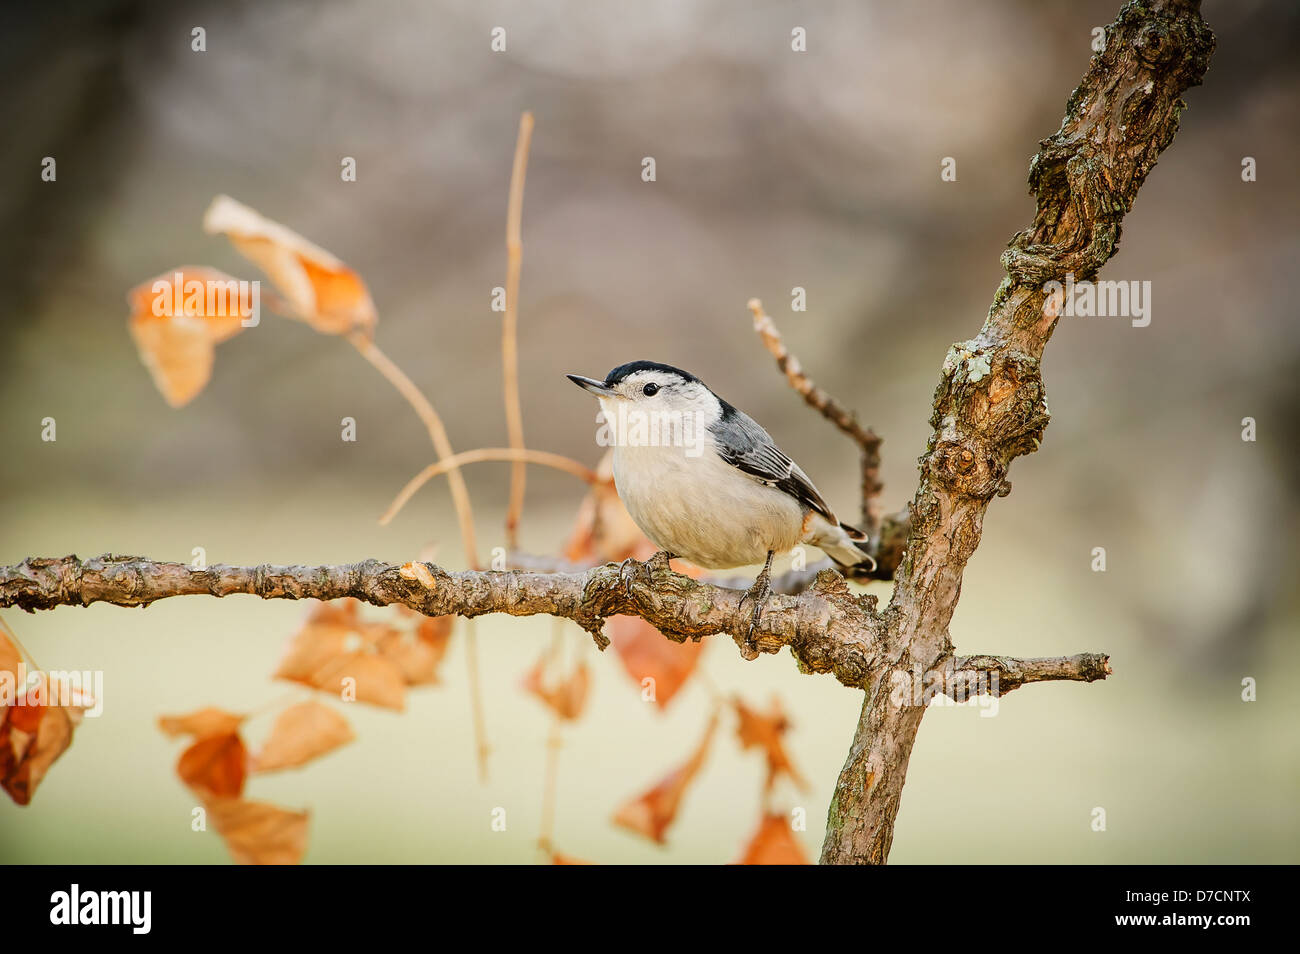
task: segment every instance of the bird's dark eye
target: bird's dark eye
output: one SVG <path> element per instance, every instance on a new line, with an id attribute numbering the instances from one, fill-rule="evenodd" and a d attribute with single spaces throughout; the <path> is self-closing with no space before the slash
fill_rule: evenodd
<path id="1" fill-rule="evenodd" d="M 659 390 L 659 385 L 652 382 L 646 384 L 643 389 L 644 396 L 654 396 Z"/>

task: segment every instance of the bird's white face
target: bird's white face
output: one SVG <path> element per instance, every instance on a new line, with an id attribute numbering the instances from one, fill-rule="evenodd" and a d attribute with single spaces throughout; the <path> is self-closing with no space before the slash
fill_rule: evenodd
<path id="1" fill-rule="evenodd" d="M 598 398 L 609 437 L 598 441 L 620 448 L 664 447 L 681 449 L 689 456 L 701 456 L 710 440 L 708 429 L 720 416 L 720 403 L 702 383 L 668 370 L 642 368 L 610 383 L 570 375 L 571 379 Z"/>
<path id="2" fill-rule="evenodd" d="M 717 402 L 703 384 L 697 381 L 689 381 L 674 373 L 655 370 L 645 370 L 632 373 L 613 386 L 611 393 L 598 395 L 602 408 L 607 411 L 615 410 L 623 402 L 651 414 L 657 411 L 679 413 L 713 413 L 716 419 Z"/>

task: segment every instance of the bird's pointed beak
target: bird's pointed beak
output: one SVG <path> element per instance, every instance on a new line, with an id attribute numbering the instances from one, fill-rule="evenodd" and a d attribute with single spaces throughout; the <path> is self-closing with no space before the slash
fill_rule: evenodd
<path id="1" fill-rule="evenodd" d="M 567 374 L 566 377 L 578 386 L 591 393 L 598 396 L 610 396 L 615 393 L 612 389 L 608 387 L 601 381 L 575 374 Z"/>

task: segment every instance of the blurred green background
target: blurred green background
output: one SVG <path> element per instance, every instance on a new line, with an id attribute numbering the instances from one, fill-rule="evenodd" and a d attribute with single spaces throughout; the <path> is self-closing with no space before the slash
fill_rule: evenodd
<path id="1" fill-rule="evenodd" d="M 592 374 L 642 356 L 688 367 L 760 420 L 842 511 L 855 512 L 855 449 L 789 391 L 751 330 L 745 300 L 760 296 L 810 373 L 884 435 L 884 506 L 898 509 L 913 492 L 932 394 L 947 346 L 977 332 L 1000 277 L 999 252 L 1032 217 L 1026 165 L 1088 63 L 1092 29 L 1114 19 L 1117 0 L 878 3 L 357 3 L 45 4 L 6 13 L 0 315 L 0 564 L 35 555 L 134 553 L 187 562 L 198 545 L 213 563 L 409 560 L 430 542 L 448 567 L 463 564 L 445 481 L 431 483 L 387 529 L 375 518 L 433 452 L 411 410 L 346 343 L 276 317 L 218 347 L 214 380 L 190 406 L 172 411 L 154 389 L 126 330 L 125 290 L 173 266 L 194 263 L 261 277 L 199 221 L 212 195 L 225 191 L 334 252 L 366 277 L 381 315 L 377 339 L 443 411 L 456 449 L 505 444 L 495 286 L 504 284 L 506 192 L 520 111 L 537 115 L 525 204 L 520 343 L 527 443 L 595 463 L 594 408 L 561 374 Z M 996 719 L 955 707 L 928 714 L 912 759 L 891 860 L 898 863 L 1300 861 L 1300 651 L 1296 644 L 1300 337 L 1294 305 L 1299 12 L 1291 1 L 1205 3 L 1219 45 L 1204 87 L 1190 91 L 1182 129 L 1143 189 L 1104 278 L 1153 282 L 1152 323 L 1063 318 L 1043 362 L 1053 419 L 1040 452 L 1015 463 L 1010 497 L 994 501 L 951 629 L 960 651 L 1036 655 L 1108 651 L 1116 674 L 1104 683 L 1034 685 L 1006 698 Z M 0 862 L 224 862 L 218 837 L 189 831 L 191 799 L 172 771 L 181 747 L 156 730 L 156 716 L 211 705 L 248 712 L 306 693 L 269 677 L 305 607 L 240 598 L 168 600 L 142 612 L 102 606 L 3 615 L 43 667 L 104 670 L 104 716 L 87 720 L 26 809 L 0 800 Z M 456 636 L 438 688 L 412 691 L 405 714 L 349 706 L 358 741 L 304 769 L 251 780 L 247 795 L 313 812 L 307 862 L 535 862 L 548 715 L 518 682 L 550 640 L 551 620 L 491 618 L 477 622 L 491 758 L 490 780 L 476 779 L 463 636 Z M 601 862 L 734 861 L 759 820 L 762 764 L 736 747 L 731 716 L 663 849 L 610 826 L 610 812 L 687 758 L 708 718 L 710 690 L 697 678 L 660 714 L 617 664 L 569 626 L 570 649 L 595 667 L 589 712 L 563 735 L 556 842 L 563 852 Z M 709 683 L 759 706 L 778 694 L 793 721 L 789 748 L 812 790 L 777 789 L 776 807 L 807 809 L 806 852 L 816 858 L 827 804 L 855 725 L 861 696 L 824 677 L 800 677 L 787 653 L 747 664 L 721 639 L 703 654 Z M 564 539 L 584 488 L 569 476 L 531 469 L 521 541 L 529 552 L 554 552 Z M 508 465 L 477 464 L 469 473 L 484 555 L 501 544 Z M 340 181 L 341 157 L 357 158 L 358 182 Z M 57 183 L 39 181 L 45 155 L 57 157 Z M 1259 181 L 1241 181 L 1242 156 L 1257 158 Z M 790 51 L 792 27 L 807 29 L 808 52 Z M 807 288 L 808 311 L 790 311 L 792 287 Z M 190 51 L 192 27 L 207 29 L 207 53 Z M 488 49 L 494 26 L 507 28 L 507 52 Z M 940 160 L 957 158 L 957 182 L 940 181 Z M 358 441 L 340 441 L 342 417 L 357 419 Z M 1241 702 L 1242 678 L 1258 680 L 1258 702 Z M 640 180 L 642 157 L 656 157 L 657 182 Z M 41 442 L 42 418 L 57 419 L 57 442 Z M 1258 421 L 1258 442 L 1241 441 L 1245 416 Z M 1096 546 L 1107 548 L 1107 572 L 1090 570 Z M 507 831 L 490 830 L 494 807 L 507 809 Z M 1107 831 L 1090 830 L 1093 808 L 1106 809 Z"/>

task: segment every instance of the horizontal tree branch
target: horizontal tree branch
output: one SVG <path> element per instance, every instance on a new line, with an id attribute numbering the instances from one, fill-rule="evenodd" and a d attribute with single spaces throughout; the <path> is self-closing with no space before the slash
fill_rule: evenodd
<path id="1" fill-rule="evenodd" d="M 541 573 L 525 571 L 448 571 L 428 563 L 390 564 L 375 560 L 336 566 L 210 566 L 205 568 L 112 554 L 85 560 L 75 557 L 29 558 L 14 566 L 0 567 L 0 605 L 30 610 L 105 602 L 121 606 L 144 606 L 172 596 L 250 594 L 266 599 L 336 599 L 352 597 L 378 606 L 400 604 L 429 616 L 501 613 L 517 616 L 544 614 L 572 620 L 591 633 L 602 650 L 609 642 L 602 632 L 603 621 L 611 615 L 632 615 L 644 619 L 676 642 L 722 633 L 731 636 L 750 658 L 787 647 L 804 671 L 833 673 L 842 684 L 860 688 L 882 664 L 875 642 L 881 625 L 875 613 L 876 597 L 855 595 L 835 571 L 823 571 L 808 589 L 796 596 L 772 595 L 747 647 L 753 605 L 743 605 L 744 591 L 720 587 L 673 572 L 661 562 L 607 564 L 578 573 Z"/>
<path id="2" fill-rule="evenodd" d="M 546 614 L 572 620 L 591 632 L 602 649 L 609 643 L 600 633 L 605 617 L 628 614 L 644 619 L 676 642 L 724 633 L 742 644 L 748 633 L 752 607 L 743 604 L 745 591 L 722 587 L 675 573 L 660 561 L 607 564 L 580 572 L 486 571 L 449 572 L 429 563 L 388 564 L 374 559 L 352 564 L 316 566 L 210 566 L 202 569 L 183 564 L 110 554 L 95 558 L 29 558 L 14 566 L 0 567 L 0 607 L 15 607 L 30 611 L 103 602 L 126 607 L 145 607 L 164 598 L 198 595 L 221 597 L 247 593 L 265 599 L 357 599 L 379 606 L 399 604 L 429 616 L 505 613 L 516 616 Z M 882 654 L 875 596 L 853 594 L 841 576 L 828 569 L 819 573 L 811 586 L 796 596 L 773 595 L 753 636 L 756 650 L 773 654 L 787 645 L 803 671 L 832 673 L 841 683 L 858 689 L 876 681 L 896 663 Z M 1091 681 L 1110 673 L 1104 656 L 1088 654 L 1054 659 L 1016 659 L 994 656 L 963 657 L 954 664 L 958 670 L 998 671 L 1002 693 L 1028 682 L 1062 679 Z"/>

